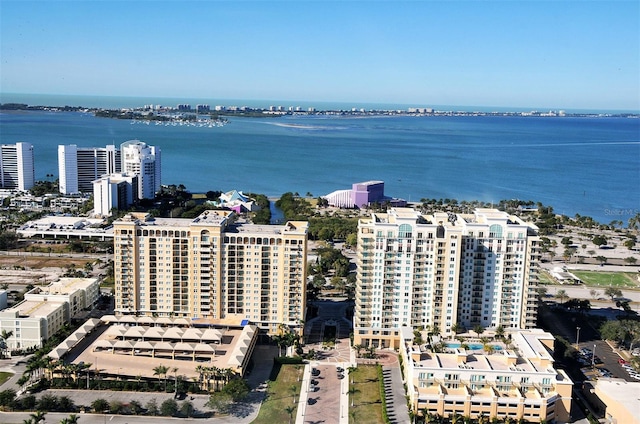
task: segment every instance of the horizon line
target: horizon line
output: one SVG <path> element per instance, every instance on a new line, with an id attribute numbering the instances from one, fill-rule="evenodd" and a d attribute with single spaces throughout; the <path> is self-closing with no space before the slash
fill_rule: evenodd
<path id="1" fill-rule="evenodd" d="M 323 104 L 333 104 L 350 105 L 349 108 L 358 108 L 358 105 L 384 105 L 388 107 L 395 107 L 402 106 L 406 108 L 410 107 L 421 108 L 430 108 L 440 111 L 486 112 L 491 108 L 493 112 L 524 111 L 564 111 L 570 113 L 619 113 L 640 114 L 640 109 L 619 109 L 548 107 L 514 106 L 478 105 L 463 105 L 435 104 L 429 105 L 425 103 L 420 104 L 415 102 L 363 101 L 326 100 L 258 99 L 223 98 L 223 97 L 214 98 L 191 96 L 186 96 L 140 95 L 120 95 L 41 93 L 6 92 L 0 92 L 0 98 L 13 95 L 20 96 L 48 96 L 98 98 L 119 99 L 117 98 L 142 100 L 146 98 L 153 99 L 180 100 L 178 99 L 210 101 L 214 100 L 225 101 L 251 102 L 255 103 L 260 102 L 270 103 L 279 102 L 299 103 L 309 105 L 316 103 Z M 41 105 L 29 104 L 29 106 L 41 106 L 62 107 L 59 105 Z M 393 109 L 377 109 L 381 110 L 395 110 Z M 16 103 L 3 101 L 2 103 Z M 274 106 L 271 104 L 265 107 Z"/>

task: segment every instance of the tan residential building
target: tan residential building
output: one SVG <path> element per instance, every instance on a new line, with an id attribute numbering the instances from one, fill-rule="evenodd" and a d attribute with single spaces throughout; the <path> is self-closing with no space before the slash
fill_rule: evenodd
<path id="1" fill-rule="evenodd" d="M 256 225 L 239 222 L 234 212 L 210 210 L 193 219 L 153 218 L 147 215 L 131 213 L 114 223 L 114 238 L 116 314 L 133 314 L 184 317 L 192 319 L 207 320 L 213 324 L 252 322 L 272 335 L 281 323 L 300 331 L 304 316 L 306 283 L 307 222 L 288 222 L 284 225 Z"/>
<path id="2" fill-rule="evenodd" d="M 372 213 L 370 217 L 361 219 L 358 228 L 358 248 L 354 324 L 354 343 L 369 346 L 398 348 L 400 344 L 398 329 L 405 326 L 434 329 L 441 334 L 450 334 L 455 324 L 470 329 L 478 325 L 484 328 L 533 328 L 536 322 L 537 289 L 537 270 L 540 253 L 536 227 L 504 212 L 493 209 L 476 209 L 473 214 L 436 213 L 426 216 L 411 208 L 392 208 L 386 213 Z"/>
<path id="3" fill-rule="evenodd" d="M 71 318 L 81 313 L 83 309 L 89 308 L 93 308 L 96 304 L 100 295 L 99 281 L 95 278 L 67 278 L 65 277 L 53 282 L 47 286 L 43 287 L 38 286 L 25 294 L 25 300 L 60 302 L 65 302 L 69 304 L 69 313 Z"/>
<path id="4" fill-rule="evenodd" d="M 552 356 L 554 336 L 539 329 L 525 330 L 514 330 L 508 333 L 511 337 L 511 344 L 492 347 L 491 354 L 482 349 L 446 348 L 444 353 L 434 353 L 422 345 L 415 345 L 412 330 L 404 327 L 401 331 L 403 339 L 402 356 L 404 365 L 403 369 L 410 406 L 417 413 L 445 416 L 458 415 L 476 418 L 482 415 L 488 418 L 509 418 L 514 421 L 522 418 L 528 422 L 568 422 L 571 409 L 572 382 L 564 371 L 554 369 Z"/>
<path id="5" fill-rule="evenodd" d="M 593 386 L 592 393 L 596 395 L 605 409 L 604 414 L 605 421 L 599 421 L 608 424 L 640 424 L 640 383 L 636 382 L 628 382 L 623 379 L 611 378 L 603 378 L 590 382 Z"/>
<path id="6" fill-rule="evenodd" d="M 0 329 L 12 333 L 11 337 L 7 338 L 6 342 L 9 350 L 20 349 L 24 349 L 32 347 L 41 347 L 46 340 L 62 328 L 64 324 L 69 323 L 69 304 L 66 302 L 61 302 L 41 300 L 27 300 L 4 310 L 0 311 Z"/>
<path id="7" fill-rule="evenodd" d="M 83 309 L 93 307 L 99 296 L 99 284 L 96 278 L 62 278 L 45 287 L 37 286 L 25 294 L 23 302 L 6 309 L 0 311 L 0 330 L 5 330 L 13 335 L 7 339 L 8 349 L 23 349 L 31 347 L 39 347 L 48 339 L 57 332 L 75 316 L 80 314 Z"/>

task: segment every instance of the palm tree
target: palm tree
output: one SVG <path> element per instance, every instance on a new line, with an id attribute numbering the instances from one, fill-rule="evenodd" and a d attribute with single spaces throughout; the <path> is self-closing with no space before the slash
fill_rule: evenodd
<path id="1" fill-rule="evenodd" d="M 178 383 L 177 374 L 178 368 L 173 366 L 172 371 L 174 374 L 174 383 L 175 393 L 177 394 L 178 387 Z M 165 384 L 165 392 L 166 390 L 166 382 Z"/>
<path id="2" fill-rule="evenodd" d="M 433 336 L 438 336 L 441 334 L 441 330 L 440 327 L 434 324 L 430 328 L 430 332 L 429 330 L 428 335 Z"/>
<path id="3" fill-rule="evenodd" d="M 70 416 L 60 421 L 60 424 L 78 424 L 79 416 L 75 414 L 71 414 Z"/>
<path id="4" fill-rule="evenodd" d="M 640 226 L 640 213 L 636 213 L 636 215 L 628 219 L 628 228 L 638 230 L 638 229 Z"/>
<path id="5" fill-rule="evenodd" d="M 458 322 L 456 322 L 451 328 L 451 329 L 456 335 L 464 331 L 464 329 L 460 323 Z"/>
<path id="6" fill-rule="evenodd" d="M 357 358 L 358 357 L 360 357 L 361 350 L 365 347 L 364 346 L 360 344 L 356 345 L 353 346 L 353 347 L 356 351 Z"/>
<path id="7" fill-rule="evenodd" d="M 65 382 L 69 383 L 69 378 L 77 373 L 77 365 L 72 363 L 68 364 L 67 364 L 62 363 L 60 367 L 61 372 L 65 381 Z"/>
<path id="8" fill-rule="evenodd" d="M 46 412 L 44 411 L 39 410 L 35 412 L 30 414 L 30 418 L 32 419 L 35 424 L 39 424 L 41 422 L 45 420 L 45 418 Z"/>
<path id="9" fill-rule="evenodd" d="M 9 331 L 3 330 L 0 336 L 3 339 L 0 341 L 1 349 L 2 349 L 1 353 L 1 357 L 7 357 L 7 353 L 9 350 L 7 342 L 7 339 L 11 337 L 13 335 L 13 331 Z"/>
<path id="10" fill-rule="evenodd" d="M 159 365 L 152 369 L 154 371 L 153 375 L 158 375 L 159 380 L 158 380 L 160 383 L 160 379 L 163 374 L 165 377 L 165 392 L 166 390 L 166 376 L 169 369 L 167 366 L 161 365 Z"/>
<path id="11" fill-rule="evenodd" d="M 484 331 L 484 327 L 480 326 L 482 325 L 477 325 L 475 327 L 474 325 L 473 331 L 477 334 L 478 338 Z"/>
<path id="12" fill-rule="evenodd" d="M 230 368 L 222 368 L 224 369 L 219 369 L 219 376 L 223 378 L 224 378 L 225 384 L 225 385 L 235 376 L 235 372 Z"/>
<path id="13" fill-rule="evenodd" d="M 195 370 L 198 374 L 198 383 L 199 381 L 201 388 L 204 380 L 205 368 L 201 365 L 199 365 L 197 366 L 196 366 Z"/>
<path id="14" fill-rule="evenodd" d="M 53 380 L 53 376 L 54 372 L 57 367 L 57 365 L 56 361 L 52 358 L 48 356 L 44 356 L 42 359 L 42 365 L 41 363 L 42 368 L 45 368 L 49 373 L 48 378 L 49 380 Z"/>
<path id="15" fill-rule="evenodd" d="M 35 360 L 33 356 L 28 362 L 26 366 L 26 372 L 30 372 L 29 373 L 32 378 L 35 371 L 37 377 L 39 377 L 42 368 L 42 364 L 40 360 Z"/>
<path id="16" fill-rule="evenodd" d="M 211 366 L 213 367 L 209 367 L 209 378 L 213 378 L 214 380 L 215 391 L 219 391 L 219 385 L 222 374 L 222 370 L 215 366 Z"/>
<path id="17" fill-rule="evenodd" d="M 351 407 L 354 407 L 355 395 L 357 393 L 361 392 L 360 390 L 354 387 L 350 387 L 347 393 L 351 399 Z"/>
<path id="18" fill-rule="evenodd" d="M 560 290 L 558 290 L 556 294 L 556 297 L 560 299 L 562 305 L 564 302 L 564 298 L 566 298 L 568 296 L 566 290 L 562 289 Z"/>
<path id="19" fill-rule="evenodd" d="M 289 387 L 289 392 L 290 390 L 293 394 L 292 395 L 292 400 L 295 404 L 295 399 L 297 392 L 297 385 L 294 384 Z"/>
<path id="20" fill-rule="evenodd" d="M 498 326 L 495 332 L 496 337 L 500 339 L 503 339 L 505 334 L 505 331 L 503 326 L 501 325 L 499 326 Z"/>
<path id="21" fill-rule="evenodd" d="M 289 413 L 289 424 L 291 424 L 293 412 L 295 411 L 295 407 L 293 406 L 287 406 L 285 409 L 285 413 L 286 411 L 288 415 Z"/>

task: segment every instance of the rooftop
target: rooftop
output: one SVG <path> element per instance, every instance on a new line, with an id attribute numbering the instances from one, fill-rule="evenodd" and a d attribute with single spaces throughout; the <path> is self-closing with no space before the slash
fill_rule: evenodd
<path id="1" fill-rule="evenodd" d="M 38 294 L 65 295 L 71 294 L 77 290 L 81 290 L 86 289 L 97 282 L 97 278 L 60 278 L 59 280 L 55 281 L 48 286 L 42 287 L 37 287 L 33 290 L 38 290 Z"/>
<path id="2" fill-rule="evenodd" d="M 0 317 L 8 318 L 9 317 L 14 317 L 17 312 L 17 318 L 38 318 L 47 316 L 59 308 L 62 304 L 61 302 L 57 302 L 34 300 L 26 300 L 10 308 L 7 308 L 0 312 Z"/>
<path id="3" fill-rule="evenodd" d="M 195 322 L 184 318 L 119 316 L 107 315 L 101 318 L 101 329 L 91 336 L 90 343 L 84 350 L 72 356 L 72 363 L 86 362 L 102 372 L 132 376 L 154 377 L 154 367 L 161 365 L 178 368 L 178 374 L 197 378 L 199 373 L 195 370 L 199 366 L 215 366 L 219 368 L 236 368 L 242 364 L 256 334 L 256 328 L 250 325 L 240 326 L 192 326 Z"/>

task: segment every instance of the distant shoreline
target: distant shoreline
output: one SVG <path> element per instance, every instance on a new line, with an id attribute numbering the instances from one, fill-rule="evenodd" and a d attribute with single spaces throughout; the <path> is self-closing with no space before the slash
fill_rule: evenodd
<path id="1" fill-rule="evenodd" d="M 376 109 L 352 108 L 348 110 L 342 109 L 321 109 L 309 108 L 305 110 L 298 108 L 284 108 L 271 106 L 267 108 L 256 107 L 216 106 L 216 110 L 210 110 L 208 105 L 198 105 L 196 109 L 189 107 L 176 108 L 167 106 L 156 106 L 150 105 L 132 108 L 111 108 L 78 106 L 32 105 L 25 103 L 8 102 L 0 104 L 0 111 L 40 111 L 92 113 L 97 116 L 119 119 L 134 119 L 138 120 L 153 119 L 164 116 L 175 118 L 182 118 L 188 115 L 210 116 L 214 118 L 221 117 L 236 117 L 275 118 L 285 116 L 334 116 L 355 117 L 378 116 L 414 116 L 418 117 L 445 116 L 456 117 L 461 116 L 470 117 L 532 117 L 549 118 L 577 117 L 596 118 L 640 118 L 640 113 L 623 112 L 617 113 L 602 113 L 598 112 L 586 113 L 571 113 L 559 110 L 540 111 L 536 110 L 526 111 L 483 111 L 441 110 L 424 107 L 413 107 L 405 109 Z M 199 106 L 206 106 L 206 109 L 198 110 Z"/>

